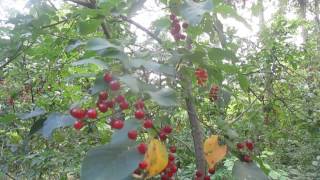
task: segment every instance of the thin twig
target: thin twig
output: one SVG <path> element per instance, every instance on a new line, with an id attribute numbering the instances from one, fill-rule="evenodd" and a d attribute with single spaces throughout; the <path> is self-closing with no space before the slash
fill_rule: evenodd
<path id="1" fill-rule="evenodd" d="M 253 105 L 258 99 L 257 98 L 253 101 L 252 102 L 246 110 L 244 111 L 232 121 L 228 123 L 230 124 L 228 125 L 230 125 L 236 122 L 241 119 L 243 115 L 249 111 L 252 107 Z"/>

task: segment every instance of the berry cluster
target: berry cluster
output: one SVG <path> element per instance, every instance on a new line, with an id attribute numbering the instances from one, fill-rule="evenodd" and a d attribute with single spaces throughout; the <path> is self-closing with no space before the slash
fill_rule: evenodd
<path id="1" fill-rule="evenodd" d="M 197 68 L 195 72 L 195 74 L 197 78 L 197 83 L 202 86 L 205 84 L 208 79 L 208 75 L 206 70 L 201 68 Z"/>
<path id="2" fill-rule="evenodd" d="M 254 143 L 250 140 L 246 140 L 245 142 L 241 143 L 237 143 L 237 148 L 242 154 L 240 159 L 245 162 L 251 162 L 252 160 L 250 155 L 247 155 L 251 153 L 252 153 L 252 152 L 254 148 Z M 246 151 L 248 154 L 244 154 Z M 246 150 L 247 148 L 247 152 Z"/>
<path id="3" fill-rule="evenodd" d="M 161 176 L 161 180 L 171 180 L 172 178 L 178 170 L 178 169 L 177 165 L 175 161 L 176 159 L 174 153 L 176 153 L 176 147 L 174 146 L 170 146 L 169 151 L 170 149 L 170 152 L 168 156 L 168 163 L 165 169 L 162 171 Z"/>
<path id="4" fill-rule="evenodd" d="M 173 37 L 174 37 L 175 41 L 184 40 L 186 39 L 186 35 L 182 34 L 181 32 L 181 28 L 180 21 L 178 20 L 176 15 L 175 14 L 171 14 L 170 17 L 170 19 L 172 23 L 171 22 L 171 27 L 170 32 Z M 188 23 L 184 22 L 182 25 L 183 28 L 186 29 L 188 28 Z"/>
<path id="5" fill-rule="evenodd" d="M 210 89 L 209 96 L 210 101 L 213 101 L 211 102 L 216 101 L 217 101 L 218 98 L 219 86 L 215 85 L 212 85 Z"/>

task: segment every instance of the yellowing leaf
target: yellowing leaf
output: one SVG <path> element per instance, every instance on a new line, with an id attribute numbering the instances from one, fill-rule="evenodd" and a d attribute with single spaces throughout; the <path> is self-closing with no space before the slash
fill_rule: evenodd
<path id="1" fill-rule="evenodd" d="M 148 172 L 148 176 L 146 177 L 151 177 L 156 175 L 163 171 L 166 167 L 168 163 L 168 154 L 166 148 L 166 146 L 160 141 L 156 139 L 152 139 L 148 145 L 148 149 L 145 155 L 145 161 L 147 162 L 148 166 L 146 170 Z"/>
<path id="2" fill-rule="evenodd" d="M 204 145 L 204 152 L 206 160 L 209 166 L 209 168 L 214 168 L 215 164 L 222 160 L 226 154 L 227 150 L 227 146 L 225 145 L 219 145 L 218 140 L 218 136 L 216 135 L 212 135 L 211 137 L 205 140 Z"/>

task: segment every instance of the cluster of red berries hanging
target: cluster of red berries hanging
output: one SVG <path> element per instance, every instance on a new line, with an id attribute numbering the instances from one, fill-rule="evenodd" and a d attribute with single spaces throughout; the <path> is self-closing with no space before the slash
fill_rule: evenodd
<path id="1" fill-rule="evenodd" d="M 251 162 L 252 160 L 251 156 L 248 154 L 251 154 L 254 148 L 254 144 L 251 140 L 247 140 L 242 143 L 237 143 L 237 148 L 241 153 L 241 155 L 240 160 L 246 162 Z"/>
<path id="2" fill-rule="evenodd" d="M 213 102 L 213 101 L 217 101 L 218 99 L 219 86 L 215 85 L 212 85 L 210 89 L 209 95 L 209 99 Z"/>
<path id="3" fill-rule="evenodd" d="M 181 29 L 180 21 L 178 20 L 176 15 L 175 14 L 171 14 L 170 17 L 171 23 L 171 27 L 170 32 L 173 37 L 174 37 L 175 41 L 184 40 L 186 39 L 186 35 L 182 34 L 181 30 L 182 28 L 187 29 L 188 27 L 188 23 L 184 22 L 183 24 L 182 22 L 182 27 Z"/>
<path id="4" fill-rule="evenodd" d="M 175 155 L 176 151 L 176 147 L 174 146 L 170 146 L 169 151 L 170 149 L 170 152 L 168 156 L 168 163 L 165 169 L 162 171 L 161 176 L 161 180 L 171 180 L 178 170 L 178 169 L 175 159 L 176 161 Z"/>
<path id="5" fill-rule="evenodd" d="M 195 174 L 195 180 L 210 180 L 210 178 L 211 180 L 210 175 L 205 175 L 199 170 L 197 170 Z M 215 173 L 215 168 L 210 168 L 208 171 L 208 173 L 212 175 L 213 174 Z"/>
<path id="6" fill-rule="evenodd" d="M 197 79 L 197 83 L 202 86 L 206 83 L 208 79 L 208 75 L 206 70 L 201 68 L 197 68 L 195 72 L 196 77 Z"/>

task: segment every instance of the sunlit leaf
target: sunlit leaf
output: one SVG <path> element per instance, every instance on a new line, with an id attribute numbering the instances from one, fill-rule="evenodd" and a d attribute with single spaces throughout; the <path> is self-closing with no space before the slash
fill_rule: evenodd
<path id="1" fill-rule="evenodd" d="M 155 92 L 151 91 L 146 92 L 151 96 L 151 99 L 155 101 L 157 103 L 162 106 L 175 106 L 177 103 L 177 99 L 175 93 L 175 91 L 170 88 L 163 88 L 160 90 Z"/>
<path id="2" fill-rule="evenodd" d="M 87 49 L 90 50 L 98 51 L 99 50 L 103 50 L 108 48 L 112 48 L 119 49 L 119 46 L 117 46 L 111 43 L 105 39 L 99 38 L 94 38 L 96 39 L 92 39 L 87 42 Z"/>
<path id="3" fill-rule="evenodd" d="M 200 2 L 195 2 L 191 0 L 186 0 L 184 4 L 180 7 L 180 12 L 184 19 L 186 19 L 188 23 L 192 25 L 196 25 L 200 23 L 204 14 L 204 13 L 208 12 L 212 10 L 214 6 L 212 0 L 208 0 Z"/>
<path id="4" fill-rule="evenodd" d="M 72 63 L 73 66 L 76 66 L 90 64 L 94 64 L 102 68 L 103 69 L 108 69 L 108 66 L 106 62 L 105 64 L 105 62 L 95 58 L 91 57 L 92 58 L 84 59 L 80 60 Z"/>

